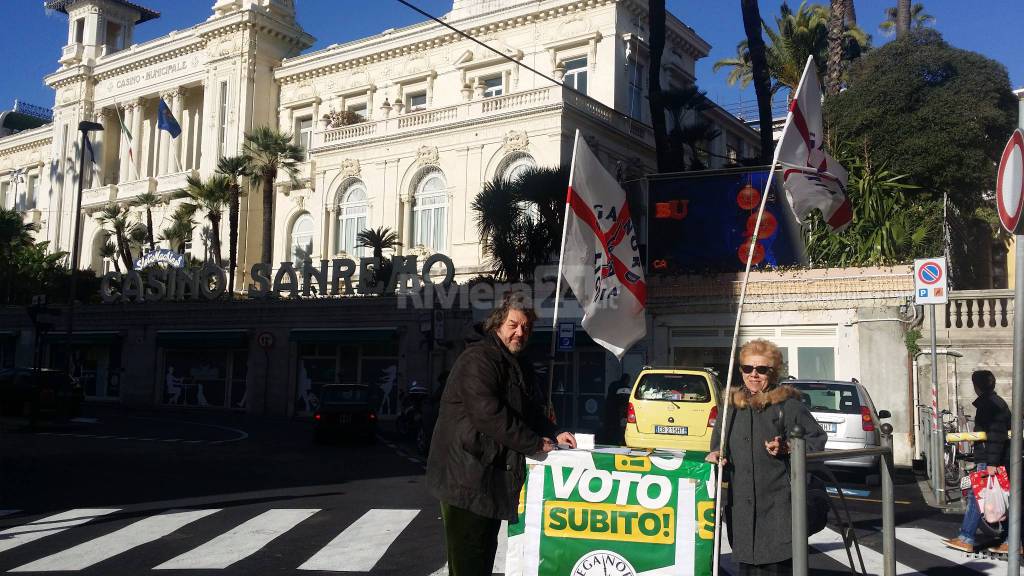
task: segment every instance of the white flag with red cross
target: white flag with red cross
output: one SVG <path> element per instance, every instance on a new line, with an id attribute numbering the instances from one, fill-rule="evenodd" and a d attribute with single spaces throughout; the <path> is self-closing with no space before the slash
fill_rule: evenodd
<path id="1" fill-rule="evenodd" d="M 625 192 L 612 175 L 607 172 L 577 131 L 567 198 L 565 232 L 561 262 L 564 276 L 584 311 L 582 325 L 590 337 L 620 359 L 631 346 L 646 335 L 646 285 L 638 247 L 638 236 L 632 220 Z"/>
<path id="2" fill-rule="evenodd" d="M 824 151 L 824 142 L 820 86 L 813 57 L 809 57 L 795 96 L 790 103 L 788 116 L 780 139 L 776 147 L 774 163 L 781 163 L 784 187 L 790 205 L 797 219 L 802 222 L 814 208 L 819 209 L 831 229 L 837 232 L 849 225 L 852 219 L 852 209 L 845 192 L 848 176 L 847 172 L 837 161 Z"/>

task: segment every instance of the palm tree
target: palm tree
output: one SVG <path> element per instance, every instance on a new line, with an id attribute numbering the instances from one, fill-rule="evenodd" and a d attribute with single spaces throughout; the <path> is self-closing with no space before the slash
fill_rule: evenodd
<path id="1" fill-rule="evenodd" d="M 486 183 L 471 205 L 476 214 L 485 253 L 499 278 L 512 282 L 533 280 L 537 267 L 549 263 L 560 245 L 565 191 L 568 184 L 568 167 L 556 168 L 532 168 L 513 181 L 500 177 Z"/>
<path id="2" fill-rule="evenodd" d="M 153 232 L 154 228 L 153 229 L 152 209 L 160 207 L 164 204 L 164 200 L 152 192 L 146 192 L 137 196 L 132 202 L 133 206 L 141 207 L 145 209 L 146 221 L 146 240 L 149 245 L 150 250 L 155 250 L 155 244 Z"/>
<path id="3" fill-rule="evenodd" d="M 123 205 L 111 202 L 107 204 L 96 213 L 95 217 L 114 239 L 118 253 L 127 270 L 131 270 L 133 266 L 133 259 L 130 247 L 131 238 L 140 225 L 135 221 L 135 216 L 127 205 Z"/>
<path id="4" fill-rule="evenodd" d="M 372 273 L 370 284 L 377 287 L 378 294 L 382 294 L 387 288 L 387 283 L 390 277 L 392 265 L 390 259 L 384 259 L 383 252 L 387 249 L 393 249 L 401 245 L 397 233 L 387 227 L 381 227 L 374 229 L 365 229 L 358 232 L 356 236 L 356 246 L 372 248 L 373 257 L 377 263 Z"/>
<path id="5" fill-rule="evenodd" d="M 223 211 L 228 201 L 229 195 L 229 179 L 225 176 L 217 174 L 210 177 L 205 181 L 191 175 L 187 177 L 185 189 L 176 193 L 175 198 L 188 198 L 192 201 L 180 204 L 179 209 L 190 216 L 201 210 L 204 212 L 210 225 L 210 248 L 214 262 L 219 266 L 221 265 L 220 225 Z"/>
<path id="6" fill-rule="evenodd" d="M 237 251 L 239 208 L 239 199 L 242 194 L 241 187 L 242 179 L 249 176 L 249 157 L 242 155 L 237 156 L 221 157 L 218 162 L 216 172 L 228 178 L 229 234 L 229 263 L 228 290 L 229 294 L 234 294 L 235 271 L 237 263 Z"/>
<path id="7" fill-rule="evenodd" d="M 249 157 L 248 168 L 249 174 L 261 183 L 263 199 L 262 254 L 261 262 L 272 263 L 274 188 L 279 172 L 284 171 L 294 184 L 298 170 L 297 164 L 305 160 L 304 149 L 292 143 L 292 135 L 266 126 L 260 127 L 245 135 L 244 154 Z"/>
<path id="8" fill-rule="evenodd" d="M 672 119 L 672 127 L 669 133 L 670 144 L 673 156 L 678 162 L 677 166 L 680 171 L 704 169 L 708 167 L 700 158 L 702 152 L 707 153 L 706 149 L 700 149 L 720 134 L 704 116 L 703 112 L 713 107 L 713 103 L 707 97 L 705 92 L 699 90 L 696 85 L 691 84 L 681 89 L 668 90 L 663 92 L 662 98 L 665 109 Z"/>
<path id="9" fill-rule="evenodd" d="M 113 262 L 115 270 L 119 273 L 121 272 L 120 264 L 116 256 L 117 250 L 111 238 L 109 233 L 104 233 L 104 241 L 99 251 L 100 258 L 109 259 Z"/>
<path id="10" fill-rule="evenodd" d="M 935 22 L 935 17 L 925 12 L 923 3 L 914 3 L 909 10 L 909 15 L 910 23 L 908 27 L 919 30 L 931 25 Z M 892 35 L 896 32 L 898 27 L 897 23 L 900 17 L 899 11 L 899 7 L 895 6 L 885 9 L 886 19 L 879 26 L 879 31 L 888 36 Z"/>
<path id="11" fill-rule="evenodd" d="M 0 206 L 0 272 L 5 278 L 5 294 L 4 303 L 9 303 L 14 281 L 15 257 L 18 252 L 33 245 L 33 233 L 39 229 L 35 224 L 26 224 L 22 214 L 12 209 L 8 209 Z"/>
<path id="12" fill-rule="evenodd" d="M 179 206 L 171 218 L 172 222 L 170 226 L 164 230 L 160 238 L 162 241 L 166 241 L 170 243 L 172 250 L 184 255 L 186 244 L 192 239 L 194 231 L 195 223 L 192 217 L 192 212 L 186 207 Z"/>
<path id="13" fill-rule="evenodd" d="M 827 95 L 835 95 L 840 92 L 841 82 L 841 66 L 843 51 L 843 44 L 844 20 L 847 12 L 846 5 L 854 0 L 831 0 L 829 13 L 827 41 L 827 74 L 825 82 Z"/>
<path id="14" fill-rule="evenodd" d="M 830 10 L 824 6 L 807 4 L 805 0 L 794 13 L 785 2 L 780 9 L 780 15 L 776 17 L 774 30 L 762 21 L 761 26 L 770 42 L 766 50 L 766 60 L 771 82 L 770 91 L 772 95 L 787 87 L 792 91 L 798 86 L 808 56 L 814 56 L 818 69 L 819 78 L 826 78 L 829 59 L 829 32 Z M 737 57 L 717 61 L 712 69 L 731 68 L 727 81 L 731 84 L 739 83 L 744 88 L 752 79 L 753 69 L 746 40 L 737 44 Z M 870 37 L 848 20 L 843 27 L 841 63 L 855 58 L 870 46 Z"/>

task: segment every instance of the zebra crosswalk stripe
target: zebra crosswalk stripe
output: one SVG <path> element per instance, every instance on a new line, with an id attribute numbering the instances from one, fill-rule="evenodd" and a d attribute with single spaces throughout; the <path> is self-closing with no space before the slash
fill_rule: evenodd
<path id="1" fill-rule="evenodd" d="M 138 546 L 157 540 L 172 533 L 185 525 L 219 511 L 219 509 L 205 509 L 207 510 L 174 511 L 145 518 L 116 531 L 13 569 L 11 572 L 37 572 L 81 570 L 118 555 Z"/>
<path id="2" fill-rule="evenodd" d="M 319 511 L 319 509 L 272 509 L 248 521 L 196 548 L 155 567 L 154 570 L 177 569 L 223 569 L 255 553 L 267 545 L 271 541 Z"/>
<path id="3" fill-rule="evenodd" d="M 16 547 L 91 521 L 102 516 L 116 512 L 120 509 L 73 509 L 43 518 L 30 523 L 5 530 L 0 532 L 0 553 Z M 12 509 L 11 513 L 18 512 Z"/>
<path id="4" fill-rule="evenodd" d="M 418 514 L 420 510 L 371 509 L 298 568 L 302 570 L 318 570 L 348 572 L 368 572 L 376 565 L 399 535 Z"/>

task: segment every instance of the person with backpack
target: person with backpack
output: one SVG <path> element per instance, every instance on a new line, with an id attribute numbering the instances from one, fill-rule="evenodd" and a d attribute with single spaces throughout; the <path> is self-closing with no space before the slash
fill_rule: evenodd
<path id="1" fill-rule="evenodd" d="M 782 354 L 774 342 L 758 339 L 747 343 L 740 349 L 739 362 L 743 385 L 731 394 L 728 416 L 717 419 L 707 461 L 714 463 L 724 459 L 724 479 L 729 482 L 728 489 L 723 489 L 723 508 L 733 559 L 737 564 L 739 576 L 788 574 L 792 573 L 791 513 L 788 434 L 797 424 L 803 428 L 808 452 L 823 450 L 828 437 L 802 402 L 800 392 L 791 386 L 777 384 L 784 364 Z M 719 450 L 722 424 L 727 427 L 724 453 Z"/>
<path id="2" fill-rule="evenodd" d="M 996 381 L 992 372 L 988 370 L 977 370 L 972 373 L 972 381 L 977 397 L 973 404 L 976 410 L 974 432 L 986 432 L 987 441 L 977 442 L 974 449 L 976 467 L 978 471 L 990 470 L 993 474 L 999 466 L 1005 466 L 1008 462 L 1008 434 L 1012 417 L 1011 412 L 1005 401 L 995 391 Z M 970 553 L 975 550 L 975 535 L 982 519 L 982 514 L 973 490 L 968 490 L 965 514 L 957 537 L 942 541 L 947 547 Z M 990 548 L 993 553 L 1006 554 L 1009 546 L 1004 542 L 1001 546 Z"/>

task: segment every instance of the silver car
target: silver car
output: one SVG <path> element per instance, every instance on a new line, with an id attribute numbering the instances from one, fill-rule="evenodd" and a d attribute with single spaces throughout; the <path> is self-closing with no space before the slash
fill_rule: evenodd
<path id="1" fill-rule="evenodd" d="M 890 418 L 889 412 L 884 410 L 878 413 L 866 389 L 854 378 L 850 381 L 820 380 L 791 380 L 784 383 L 795 386 L 802 394 L 802 399 L 816 420 L 828 435 L 826 450 L 845 450 L 880 446 L 879 418 Z M 869 475 L 878 470 L 879 459 L 878 455 L 824 461 L 829 467 L 859 469 Z"/>

